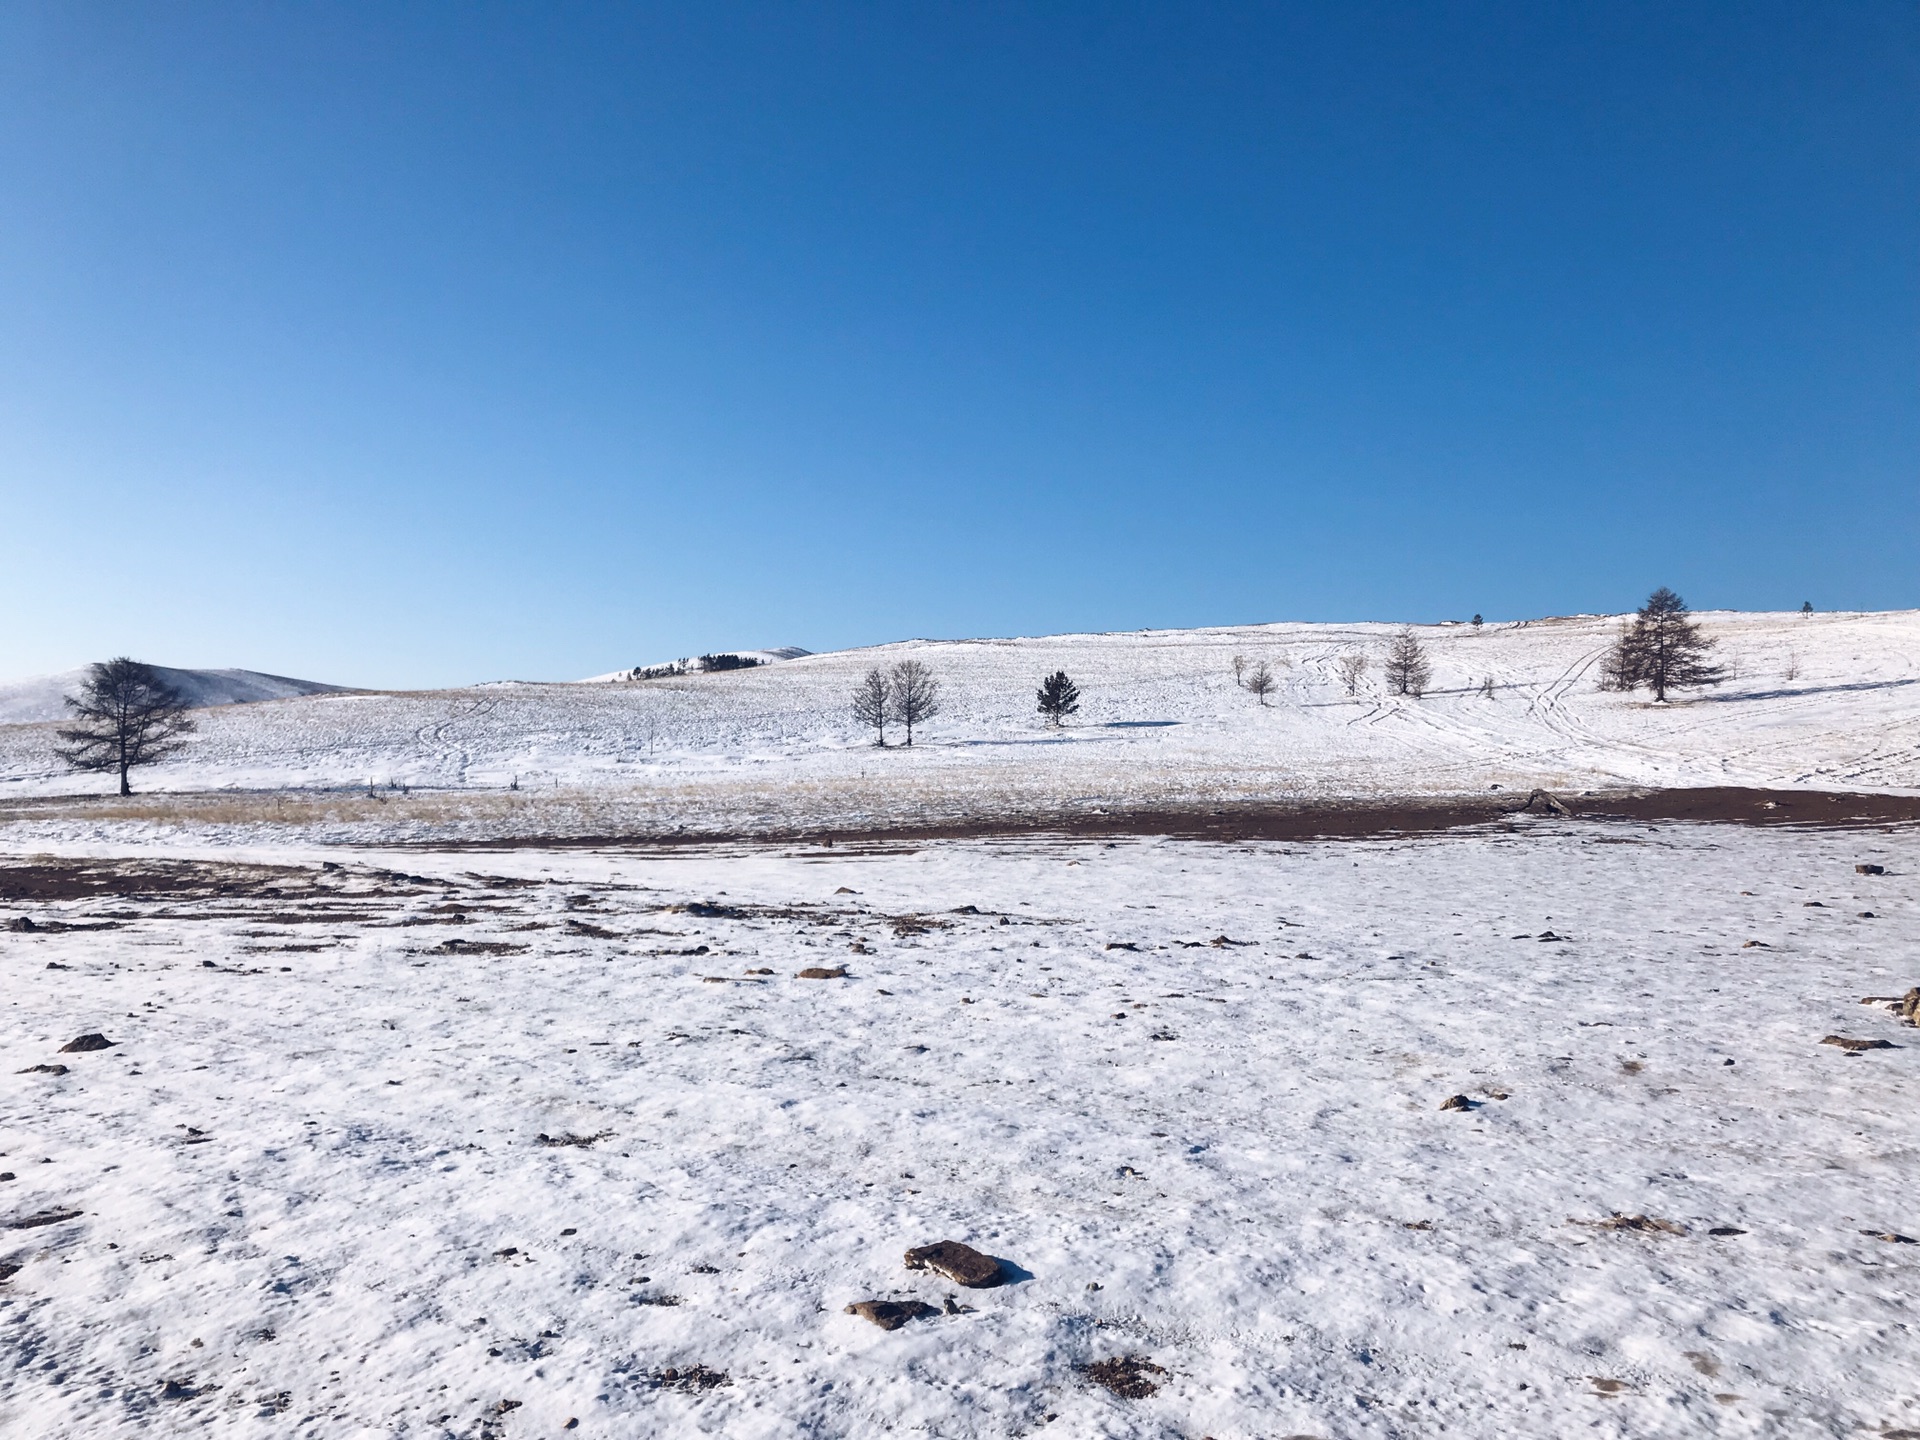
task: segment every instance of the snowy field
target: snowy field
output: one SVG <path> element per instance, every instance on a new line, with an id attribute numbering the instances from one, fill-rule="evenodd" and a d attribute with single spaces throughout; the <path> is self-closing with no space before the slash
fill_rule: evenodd
<path id="1" fill-rule="evenodd" d="M 1529 820 L 1431 838 L 1276 845 L 955 841 L 926 846 L 472 852 L 85 848 L 1 863 L 0 945 L 0 1432 L 8 1436 L 1112 1436 L 1116 1437 L 1919 1436 L 1920 1034 L 1865 998 L 1920 985 L 1913 943 L 1920 835 Z M 906 1248 L 950 1238 L 1001 1259 L 1009 1284 L 964 1290 L 902 1265 Z M 844 1309 L 865 1299 L 920 1299 L 934 1312 L 888 1332 Z M 1185 658 L 1133 704 L 1148 715 L 1196 686 Z M 1564 737 L 1600 734 L 1610 705 L 1562 699 Z M 1099 1386 L 1084 1366 L 1133 1359 L 1133 1399 Z M 1428 710 L 1375 706 L 1380 722 L 1419 738 Z M 1790 718 L 1839 700 L 1743 701 Z M 1473 701 L 1427 702 L 1456 737 Z M 1551 710 L 1544 690 L 1489 711 Z M 1859 1052 L 1821 1042 L 1829 1034 L 1891 1045 Z M 111 1048 L 62 1051 L 90 1031 Z"/>
<path id="2" fill-rule="evenodd" d="M 1703 614 L 1735 676 L 1727 685 L 1662 706 L 1597 689 L 1598 665 L 1620 622 L 1602 617 L 1419 629 L 1434 664 L 1434 686 L 1422 700 L 1385 696 L 1380 661 L 1391 626 L 1296 625 L 894 645 L 782 660 L 759 669 L 631 683 L 503 684 L 448 691 L 316 695 L 208 710 L 180 759 L 136 776 L 137 789 L 227 797 L 187 815 L 169 803 L 110 801 L 108 781 L 58 769 L 49 725 L 0 725 L 0 816 L 46 840 L 128 839 L 137 827 L 184 818 L 202 835 L 232 824 L 253 840 L 302 836 L 366 842 L 445 836 L 782 832 L 978 819 L 1040 819 L 1107 808 L 1491 793 L 1495 788 L 1582 791 L 1631 787 L 1726 786 L 1920 790 L 1920 611 L 1847 615 Z M 908 749 L 877 750 L 847 716 L 847 698 L 860 673 L 910 656 L 928 663 L 945 682 L 947 706 Z M 1083 707 L 1065 732 L 1048 733 L 1033 710 L 1035 687 L 1058 667 L 1081 684 Z M 1232 657 L 1272 666 L 1280 688 L 1266 708 L 1233 680 Z M 1347 697 L 1336 667 L 1351 652 L 1371 658 L 1357 697 Z M 48 796 L 99 795 L 99 803 L 61 808 Z"/>

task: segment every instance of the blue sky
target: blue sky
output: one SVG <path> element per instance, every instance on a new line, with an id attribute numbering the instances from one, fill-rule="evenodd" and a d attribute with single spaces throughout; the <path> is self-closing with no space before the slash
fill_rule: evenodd
<path id="1" fill-rule="evenodd" d="M 709 648 L 1305 619 L 1507 617 L 1625 608 L 1667 583 L 1698 606 L 1875 608 L 1919 605 L 1920 13 L 1908 4 L 740 5 L 60 4 L 0 9 L 0 676 L 49 670 L 114 653 L 388 686 L 576 676 Z"/>

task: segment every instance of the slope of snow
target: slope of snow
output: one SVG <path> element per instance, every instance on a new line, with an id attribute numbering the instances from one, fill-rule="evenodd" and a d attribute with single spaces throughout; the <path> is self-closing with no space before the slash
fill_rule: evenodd
<path id="1" fill-rule="evenodd" d="M 340 692 L 343 687 L 240 669 L 181 669 L 155 665 L 156 672 L 196 709 Z M 77 694 L 87 672 L 84 666 L 66 672 L 0 683 L 0 726 L 60 720 L 66 717 L 64 697 Z"/>
<path id="2" fill-rule="evenodd" d="M 1493 789 L 1708 785 L 1908 790 L 1920 788 L 1920 612 L 1827 615 L 1707 614 L 1699 617 L 1736 673 L 1728 685 L 1663 706 L 1597 689 L 1597 666 L 1619 624 L 1602 616 L 1503 625 L 1422 627 L 1436 677 L 1423 700 L 1383 694 L 1379 663 L 1390 625 L 1304 625 L 901 644 L 797 658 L 751 670 L 624 684 L 534 684 L 437 692 L 325 694 L 264 706 L 210 710 L 182 757 L 141 775 L 147 790 L 424 787 L 472 802 L 473 826 L 444 833 L 609 833 L 654 827 L 733 830 L 1020 814 L 1044 817 L 1077 807 L 1158 806 L 1382 796 L 1486 794 Z M 942 678 L 945 706 L 907 748 L 877 749 L 847 714 L 847 697 L 861 673 L 911 655 Z M 101 789 L 58 769 L 46 727 L 0 727 L 0 799 Z M 1041 677 L 1064 667 L 1083 688 L 1082 708 L 1063 731 L 1048 731 L 1034 711 Z M 1233 656 L 1273 666 L 1280 689 L 1265 708 L 1233 680 Z M 1346 696 L 1336 666 L 1350 652 L 1373 658 L 1356 697 Z"/>
<path id="3" fill-rule="evenodd" d="M 1913 1435 L 1920 1430 L 1920 1229 L 1920 1034 L 1860 998 L 1919 985 L 1920 837 L 1546 822 L 1410 842 L 1229 846 L 1151 842 L 634 853 L 390 854 L 267 854 L 303 868 L 189 902 L 162 896 L 0 906 L 0 1227 L 1 1290 L 0 1434 L 26 1436 L 547 1436 L 1340 1437 L 1345 1440 Z M 1005 1259 L 1013 1284 L 967 1291 L 902 1266 L 905 1249 L 946 1238 Z M 1160 1389 L 1128 1400 L 1089 1383 L 1084 1365 L 1133 1355 Z M 918 1299 L 934 1313 L 889 1334 L 844 1310 L 868 1298 Z M 1890 1043 L 1861 1055 L 1820 1043 L 1828 1033 Z M 62 1043 L 97 1029 L 114 1048 L 69 1055 Z"/>
<path id="4" fill-rule="evenodd" d="M 630 682 L 642 679 L 647 671 L 676 671 L 684 673 L 700 673 L 699 657 L 681 657 L 674 660 L 639 666 L 595 676 L 574 683 L 588 684 Z M 813 653 L 803 648 L 789 646 L 766 649 L 713 652 L 733 655 L 765 664 L 800 658 Z"/>

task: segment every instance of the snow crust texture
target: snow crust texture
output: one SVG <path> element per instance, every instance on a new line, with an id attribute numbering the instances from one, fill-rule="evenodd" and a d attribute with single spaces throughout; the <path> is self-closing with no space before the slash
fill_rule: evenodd
<path id="1" fill-rule="evenodd" d="M 1233 846 L 1154 840 L 474 853 L 72 849 L 0 863 L 0 1411 L 6 1436 L 341 1435 L 1368 1437 L 1897 1435 L 1919 1433 L 1920 1109 L 1914 1102 L 1920 1035 L 1879 1002 L 1920 983 L 1912 938 L 1920 836 L 1520 820 L 1426 839 Z M 966 1290 L 903 1263 L 906 1250 L 947 1239 L 1001 1261 L 1005 1284 Z M 892 1330 L 846 1309 L 894 1301 Z M 1820 1043 L 1829 1034 L 1888 1043 L 1865 1051 Z M 108 1049 L 62 1050 L 93 1031 Z"/>

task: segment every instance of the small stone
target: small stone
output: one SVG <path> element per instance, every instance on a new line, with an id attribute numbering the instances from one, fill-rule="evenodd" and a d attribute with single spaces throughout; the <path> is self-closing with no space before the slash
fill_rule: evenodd
<path id="1" fill-rule="evenodd" d="M 900 1301 L 871 1300 L 849 1304 L 843 1313 L 859 1316 L 888 1331 L 897 1330 L 909 1321 L 939 1313 L 934 1307 L 918 1300 Z"/>
<path id="2" fill-rule="evenodd" d="M 1896 1048 L 1891 1042 L 1880 1038 L 1869 1039 L 1836 1035 L 1831 1034 L 1824 1037 L 1820 1043 L 1835 1046 L 1849 1052 Z"/>
<path id="3" fill-rule="evenodd" d="M 797 978 L 813 980 L 822 980 L 846 978 L 848 972 L 843 968 L 815 967 L 808 967 L 797 973 Z"/>
<path id="4" fill-rule="evenodd" d="M 25 1068 L 17 1073 L 25 1074 L 40 1073 L 54 1075 L 63 1075 L 69 1073 L 69 1067 L 62 1064 L 40 1064 Z"/>
<path id="5" fill-rule="evenodd" d="M 1456 1094 L 1443 1101 L 1439 1107 L 1443 1111 L 1459 1111 L 1464 1112 L 1471 1111 L 1473 1104 L 1469 1097 L 1463 1094 Z"/>
<path id="6" fill-rule="evenodd" d="M 114 1043 L 98 1032 L 91 1032 L 80 1036 L 61 1047 L 61 1053 L 81 1053 L 97 1051 L 112 1047 Z"/>
<path id="7" fill-rule="evenodd" d="M 931 1269 L 960 1285 L 975 1288 L 991 1287 L 1003 1283 L 1004 1273 L 998 1261 L 960 1242 L 943 1241 L 908 1250 L 904 1256 L 907 1269 Z"/>
<path id="8" fill-rule="evenodd" d="M 1887 874 L 1884 865 L 1869 863 L 1855 864 L 1854 868 L 1857 874 L 1875 876 Z"/>

